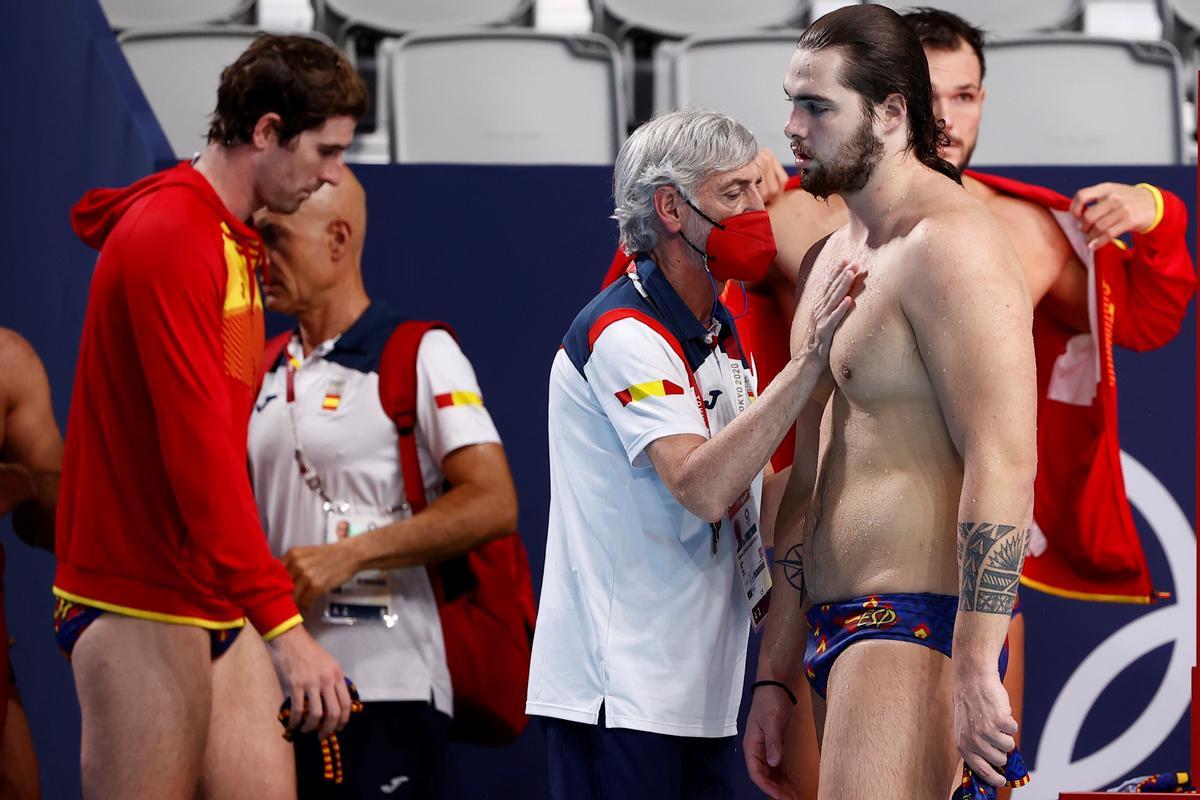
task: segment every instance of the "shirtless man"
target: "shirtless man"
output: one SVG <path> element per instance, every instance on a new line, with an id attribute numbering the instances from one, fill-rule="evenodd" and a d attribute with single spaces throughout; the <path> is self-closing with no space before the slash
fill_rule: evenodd
<path id="1" fill-rule="evenodd" d="M 1057 218 L 1043 199 L 1029 196 L 1038 190 L 970 171 L 963 176 L 963 186 L 993 213 L 1015 247 L 1037 314 L 1034 340 L 1039 342 L 1039 371 L 1049 370 L 1071 336 L 1089 331 L 1087 272 L 1065 229 L 1075 226 L 1091 245 L 1100 277 L 1124 289 L 1113 297 L 1115 312 L 1111 343 L 1138 350 L 1161 346 L 1177 333 L 1194 287 L 1194 273 L 1185 236 L 1187 207 L 1174 195 L 1151 186 L 1106 183 L 1081 189 Z M 810 246 L 848 220 L 846 206 L 836 194 L 822 201 L 794 186 L 769 206 L 779 254 L 765 281 L 749 290 L 750 314 L 740 326 L 744 343 L 768 381 L 782 352 L 780 333 L 789 322 L 801 263 Z M 982 33 L 956 15 L 933 9 L 920 9 L 904 15 L 921 40 L 932 76 L 934 117 L 944 121 L 949 140 L 941 155 L 964 170 L 976 146 L 985 95 Z M 784 766 L 803 786 L 800 797 L 815 798 L 817 755 L 807 697 L 801 695 L 789 732 Z M 1122 524 L 1123 514 L 1106 510 L 1125 500 L 1120 473 L 1088 484 L 1111 505 L 1097 508 L 1093 520 L 1073 517 L 1057 530 L 1043 521 L 1051 536 L 1101 537 Z M 1052 447 L 1044 456 L 1038 486 L 1046 486 L 1038 501 L 1073 496 L 1073 486 L 1063 484 L 1051 460 L 1072 458 L 1070 438 L 1057 418 L 1047 430 Z M 1024 672 L 1024 618 L 1018 611 L 1009 626 L 1010 661 L 1005 680 L 1016 720 L 1022 719 Z M 1088 408 L 1066 410 L 1103 417 L 1102 395 Z M 1111 245 L 1113 239 L 1132 233 L 1135 246 L 1127 251 Z M 777 470 L 790 462 L 790 441 L 774 459 Z M 1101 423 L 1084 423 L 1091 430 L 1106 427 Z M 1136 531 L 1120 531 L 1136 542 Z M 1112 358 L 1105 348 L 1101 358 Z"/>
<path id="2" fill-rule="evenodd" d="M 51 408 L 49 383 L 42 363 L 29 343 L 14 331 L 0 328 L 0 516 L 12 512 L 12 528 L 26 544 L 53 552 L 54 542 L 54 513 L 63 448 L 62 438 Z M 18 800 L 32 800 L 40 795 L 38 767 L 28 723 L 18 694 L 7 651 L 9 642 L 3 611 L 3 550 L 0 546 L 0 797 Z"/>
<path id="3" fill-rule="evenodd" d="M 777 598 L 764 635 L 744 748 L 753 780 L 775 798 L 789 788 L 777 770 L 791 704 L 785 690 L 763 680 L 790 686 L 802 666 L 812 685 L 821 759 L 819 798 L 943 798 L 958 781 L 960 758 L 981 781 L 1001 786 L 1017 729 L 998 667 L 1029 532 L 1035 464 L 1035 377 L 1029 296 L 1015 252 L 992 215 L 956 183 L 957 170 L 940 158 L 926 64 L 917 35 L 897 14 L 879 5 L 848 6 L 819 19 L 803 35 L 788 68 L 784 87 L 793 104 L 787 127 L 807 191 L 823 197 L 837 192 L 846 203 L 850 222 L 813 246 L 801 267 L 798 319 L 811 312 L 814 288 L 845 261 L 861 264 L 870 275 L 831 346 L 829 375 L 798 417 L 795 460 L 778 516 L 776 549 L 790 563 L 777 565 L 777 585 L 799 590 Z"/>

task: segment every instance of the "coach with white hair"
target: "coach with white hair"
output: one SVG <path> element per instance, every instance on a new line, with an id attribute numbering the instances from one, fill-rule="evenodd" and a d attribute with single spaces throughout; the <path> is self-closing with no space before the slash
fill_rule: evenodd
<path id="1" fill-rule="evenodd" d="M 829 338 L 853 303 L 847 295 L 857 272 L 850 266 L 832 279 L 814 319 L 797 320 L 792 360 L 756 403 L 756 377 L 741 355 L 730 314 L 716 298 L 716 286 L 727 280 L 759 280 L 775 255 L 774 241 L 761 195 L 756 140 L 741 124 L 717 112 L 679 111 L 654 118 L 626 140 L 615 165 L 614 194 L 622 247 L 635 258 L 628 273 L 586 305 L 569 328 L 552 366 L 549 391 L 551 501 L 545 569 L 526 711 L 545 718 L 552 798 L 670 798 L 727 797 L 732 793 L 736 727 L 749 625 L 765 615 L 769 587 L 759 524 L 764 467 L 826 368 Z"/>

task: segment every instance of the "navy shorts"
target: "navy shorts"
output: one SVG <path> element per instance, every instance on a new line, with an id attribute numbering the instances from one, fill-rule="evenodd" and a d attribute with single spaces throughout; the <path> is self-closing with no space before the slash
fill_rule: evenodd
<path id="1" fill-rule="evenodd" d="M 434 800 L 445 796 L 444 774 L 451 717 L 439 711 L 430 703 L 420 701 L 364 702 L 362 712 L 354 714 L 344 729 L 337 734 L 344 782 L 337 784 L 324 779 L 322 755 L 316 735 L 300 735 L 294 740 L 299 800 L 349 800 L 353 798 L 387 797 L 408 800 Z"/>
<path id="2" fill-rule="evenodd" d="M 617 728 L 605 728 L 602 708 L 596 725 L 542 717 L 548 751 L 550 800 L 714 800 L 733 797 L 735 775 L 740 767 L 735 736 L 716 738 L 684 737 Z"/>

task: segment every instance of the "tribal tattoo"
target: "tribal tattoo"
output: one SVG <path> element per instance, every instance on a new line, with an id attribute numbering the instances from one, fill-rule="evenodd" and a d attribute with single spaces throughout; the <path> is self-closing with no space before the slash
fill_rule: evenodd
<path id="1" fill-rule="evenodd" d="M 778 564 L 782 566 L 785 578 L 792 587 L 798 591 L 800 598 L 800 604 L 803 605 L 806 594 L 806 586 L 802 554 L 802 545 L 792 546 L 784 558 L 776 560 Z"/>
<path id="2" fill-rule="evenodd" d="M 960 610 L 1009 615 L 1013 609 L 1027 545 L 1031 530 L 1020 530 L 1013 526 L 984 523 L 962 522 L 959 527 L 958 547 L 961 570 Z"/>

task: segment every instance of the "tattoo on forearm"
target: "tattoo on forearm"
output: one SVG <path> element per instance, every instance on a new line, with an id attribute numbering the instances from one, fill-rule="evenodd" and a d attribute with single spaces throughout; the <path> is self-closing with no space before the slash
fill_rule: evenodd
<path id="1" fill-rule="evenodd" d="M 803 563 L 802 546 L 798 544 L 792 547 L 784 557 L 777 562 L 782 566 L 785 578 L 792 587 L 798 591 L 800 604 L 803 605 L 806 594 L 806 586 Z"/>
<path id="2" fill-rule="evenodd" d="M 984 523 L 962 522 L 959 528 L 958 546 L 961 574 L 960 610 L 1009 615 L 1013 609 L 1030 530 L 1020 530 L 1013 526 Z"/>

